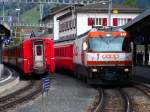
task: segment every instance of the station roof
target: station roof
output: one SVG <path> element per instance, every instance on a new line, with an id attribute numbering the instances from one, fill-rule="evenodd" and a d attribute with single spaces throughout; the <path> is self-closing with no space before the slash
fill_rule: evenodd
<path id="1" fill-rule="evenodd" d="M 95 13 L 96 12 L 107 13 L 108 11 L 109 4 L 105 3 L 107 4 L 98 3 L 96 4 L 91 4 L 81 7 L 77 9 L 77 12 L 82 12 L 86 13 L 84 12 L 89 13 L 89 12 L 92 13 L 92 12 Z M 112 4 L 112 10 L 118 10 L 119 13 L 141 13 L 143 10 L 139 8 L 126 6 L 119 4 Z"/>
<path id="2" fill-rule="evenodd" d="M 96 4 L 83 5 L 81 4 L 69 5 L 65 5 L 61 7 L 57 8 L 49 15 L 43 18 L 44 21 L 46 18 L 50 18 L 54 16 L 56 14 L 66 10 L 70 9 L 71 12 L 72 9 L 74 5 L 75 9 L 75 13 L 79 13 L 77 12 L 82 13 L 108 13 L 108 7 L 109 7 L 107 3 L 106 4 L 98 3 Z M 118 10 L 119 13 L 142 13 L 144 10 L 140 8 L 134 7 L 125 6 L 120 4 L 112 4 L 112 10 Z M 71 14 L 69 13 L 68 13 L 69 15 Z"/>
<path id="3" fill-rule="evenodd" d="M 127 24 L 123 26 L 123 30 L 124 29 L 127 31 L 131 32 L 133 36 L 140 35 L 138 34 L 145 36 L 150 36 L 150 30 L 149 32 L 150 26 L 150 9 L 147 10 L 138 16 Z"/>
<path id="4" fill-rule="evenodd" d="M 5 23 L 0 23 L 0 36 L 3 35 L 10 35 L 10 27 Z"/>

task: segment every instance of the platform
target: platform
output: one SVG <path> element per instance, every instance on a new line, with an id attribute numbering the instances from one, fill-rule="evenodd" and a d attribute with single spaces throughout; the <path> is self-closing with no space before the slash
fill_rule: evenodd
<path id="1" fill-rule="evenodd" d="M 12 70 L 6 67 L 4 67 L 4 71 L 2 75 L 1 73 L 0 82 L 0 93 L 4 92 L 5 90 L 9 89 L 13 86 L 14 86 L 19 83 L 19 77 L 15 74 L 17 73 Z"/>
<path id="2" fill-rule="evenodd" d="M 135 80 L 147 83 L 150 83 L 150 66 L 135 66 L 134 69 L 133 79 L 135 79 Z"/>
<path id="3" fill-rule="evenodd" d="M 47 112 L 86 112 L 91 103 L 93 103 L 93 101 L 96 95 L 98 95 L 98 94 L 97 90 L 78 80 L 74 78 L 68 76 L 66 76 L 70 74 L 65 75 L 59 74 L 55 74 L 56 78 L 51 81 L 51 85 L 50 89 L 48 93 L 48 96 L 44 95 L 44 98 L 42 98 L 42 95 L 38 98 L 33 101 L 26 103 L 28 104 L 20 105 L 17 109 L 13 111 L 16 112 L 43 112 L 43 108 L 46 109 L 43 105 L 43 101 L 44 103 L 46 98 L 48 106 L 48 111 L 44 111 Z"/>

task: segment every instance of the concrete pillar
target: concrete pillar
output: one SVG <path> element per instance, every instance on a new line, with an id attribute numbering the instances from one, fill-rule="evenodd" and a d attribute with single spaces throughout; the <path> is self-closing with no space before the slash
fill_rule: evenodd
<path id="1" fill-rule="evenodd" d="M 2 74 L 3 74 L 4 68 L 3 64 L 2 63 L 2 36 L 0 36 L 0 79 Z"/>
<path id="2" fill-rule="evenodd" d="M 148 54 L 149 56 L 148 48 L 148 44 L 145 44 L 145 60 L 144 64 L 147 65 L 148 65 L 149 58 L 148 60 L 149 57 Z"/>
<path id="3" fill-rule="evenodd" d="M 0 79 L 3 74 L 4 72 L 4 65 L 2 64 L 0 64 Z"/>
<path id="4" fill-rule="evenodd" d="M 135 42 L 133 44 L 133 64 L 136 65 L 137 64 L 136 59 L 137 61 L 137 50 Z"/>
<path id="5" fill-rule="evenodd" d="M 145 36 L 144 39 L 144 49 L 145 47 L 144 52 L 145 56 L 144 57 L 144 64 L 147 65 L 148 65 L 149 58 L 149 54 L 148 47 L 149 40 L 148 36 Z"/>
<path id="6" fill-rule="evenodd" d="M 2 64 L 2 37 L 0 37 L 0 64 Z"/>

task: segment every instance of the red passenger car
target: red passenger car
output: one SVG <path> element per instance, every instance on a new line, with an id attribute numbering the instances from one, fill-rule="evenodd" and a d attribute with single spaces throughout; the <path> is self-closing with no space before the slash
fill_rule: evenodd
<path id="1" fill-rule="evenodd" d="M 55 43 L 55 60 L 56 58 L 55 63 L 57 66 L 56 67 L 60 69 L 65 69 L 69 70 L 74 71 L 73 55 L 73 41 L 67 41 L 67 42 L 66 44 L 66 40 L 65 42 L 61 42 Z"/>
<path id="2" fill-rule="evenodd" d="M 41 74 L 47 72 L 54 73 L 55 68 L 54 53 L 54 44 L 52 39 L 48 38 L 43 38 L 37 37 L 35 38 L 31 38 L 23 41 L 21 44 L 14 46 L 4 48 L 3 53 L 3 62 L 9 64 L 14 65 L 21 69 L 25 75 L 29 75 L 31 73 L 37 73 Z"/>

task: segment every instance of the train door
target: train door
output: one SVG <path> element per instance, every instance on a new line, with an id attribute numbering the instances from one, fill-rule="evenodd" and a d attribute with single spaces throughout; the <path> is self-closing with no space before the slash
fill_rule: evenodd
<path id="1" fill-rule="evenodd" d="M 41 67 L 40 68 L 42 67 L 43 69 L 44 65 L 44 54 L 43 50 L 44 52 L 43 48 L 44 50 L 43 42 L 35 42 L 34 45 L 34 67 L 37 68 Z"/>

